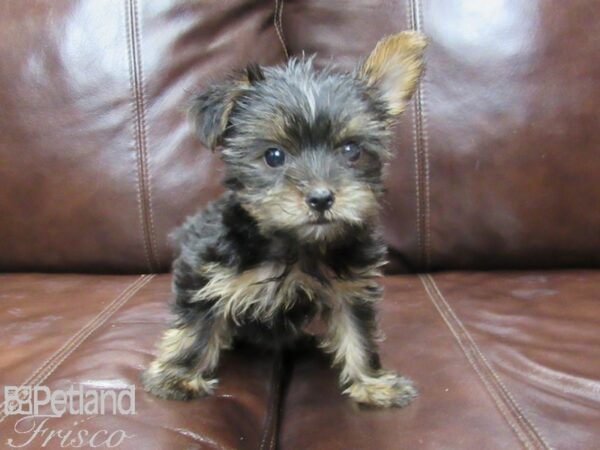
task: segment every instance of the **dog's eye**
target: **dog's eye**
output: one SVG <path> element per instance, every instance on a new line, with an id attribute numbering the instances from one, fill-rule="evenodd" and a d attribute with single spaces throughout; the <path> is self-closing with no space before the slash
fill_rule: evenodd
<path id="1" fill-rule="evenodd" d="M 362 151 L 359 145 L 352 143 L 346 143 L 341 148 L 341 154 L 347 161 L 352 162 L 356 162 L 361 156 Z"/>
<path id="2" fill-rule="evenodd" d="M 266 163 L 271 167 L 277 167 L 282 166 L 285 162 L 285 152 L 280 148 L 274 147 L 266 150 L 264 157 Z"/>

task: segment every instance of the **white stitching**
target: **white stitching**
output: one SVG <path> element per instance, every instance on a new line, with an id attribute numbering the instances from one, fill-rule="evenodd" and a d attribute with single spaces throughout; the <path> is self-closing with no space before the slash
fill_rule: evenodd
<path id="1" fill-rule="evenodd" d="M 449 304 L 448 304 L 435 281 L 431 275 L 426 275 L 431 281 L 432 285 L 445 305 L 451 315 L 457 323 L 467 338 L 478 355 L 479 355 L 486 367 L 491 373 L 494 378 L 508 397 L 519 414 L 519 417 L 529 425 L 537 435 L 536 437 L 541 440 L 546 448 L 551 448 L 542 434 L 533 423 L 528 419 L 523 410 L 519 405 L 512 394 L 505 385 L 485 356 L 481 351 L 470 334 L 466 329 Z"/>
<path id="2" fill-rule="evenodd" d="M 483 375 L 467 348 L 465 347 L 453 326 L 449 321 L 445 314 L 437 303 L 424 275 L 418 275 L 431 301 L 452 334 L 460 348 L 472 367 L 480 378 L 489 394 L 511 428 L 516 434 L 524 446 L 529 450 L 534 449 L 526 435 L 523 432 L 512 419 L 511 415 L 504 405 L 501 399 L 499 398 L 487 379 Z"/>
<path id="3" fill-rule="evenodd" d="M 424 202 L 423 225 L 425 229 L 424 243 L 425 251 L 425 265 L 426 269 L 430 269 L 431 259 L 431 241 L 430 218 L 430 176 L 429 153 L 428 120 L 426 105 L 425 85 L 426 81 L 426 73 L 424 73 L 420 81 L 418 88 L 417 97 L 419 105 L 420 125 L 420 135 L 423 158 L 424 182 Z M 420 0 L 415 0 L 415 14 L 416 30 L 423 30 L 423 10 Z"/>
<path id="4" fill-rule="evenodd" d="M 134 32 L 136 37 L 135 43 L 136 47 L 136 59 L 139 76 L 139 83 L 138 87 L 139 93 L 140 108 L 139 112 L 140 118 L 140 148 L 144 155 L 142 163 L 144 168 L 143 175 L 145 179 L 145 191 L 147 195 L 147 201 L 148 205 L 147 212 L 147 217 L 149 229 L 148 231 L 151 242 L 150 249 L 150 255 L 157 268 L 159 267 L 158 254 L 158 247 L 156 237 L 153 215 L 153 205 L 151 183 L 151 178 L 149 156 L 147 140 L 146 104 L 145 83 L 141 47 L 142 38 L 140 21 L 139 17 L 137 0 L 132 1 L 135 20 Z"/>
<path id="5" fill-rule="evenodd" d="M 431 238 L 430 225 L 430 214 L 429 149 L 427 130 L 427 117 L 425 109 L 425 95 L 424 90 L 425 76 L 424 74 L 414 94 L 413 105 L 413 133 L 415 164 L 415 184 L 417 231 L 418 264 L 426 269 L 430 268 L 430 242 Z M 419 0 L 408 0 L 408 25 L 410 29 L 422 30 L 422 10 Z"/>
<path id="6" fill-rule="evenodd" d="M 155 276 L 153 275 L 148 276 L 125 296 L 113 304 L 112 308 L 106 310 L 104 316 L 98 320 L 98 322 L 92 327 L 87 329 L 78 342 L 65 354 L 59 359 L 54 361 L 48 368 L 48 369 L 37 382 L 40 382 L 48 378 L 56 369 L 63 362 L 78 348 L 79 348 L 90 335 L 99 328 L 118 310 Z"/>
<path id="7" fill-rule="evenodd" d="M 137 292 L 137 289 L 146 277 L 141 275 L 136 281 L 131 284 L 112 301 L 102 311 L 86 324 L 49 357 L 21 384 L 21 386 L 38 384 L 49 375 L 47 372 L 49 368 L 55 365 L 56 359 L 60 358 L 66 352 L 71 353 L 74 346 L 78 346 L 78 339 L 81 343 L 80 336 L 86 333 L 89 328 L 93 326 L 104 317 L 109 309 L 112 310 L 112 306 L 126 295 L 135 289 L 134 293 Z M 0 404 L 0 422 L 4 419 L 3 408 L 5 401 Z"/>
<path id="8" fill-rule="evenodd" d="M 418 118 L 417 101 L 418 87 L 413 100 L 412 117 L 413 127 L 413 141 L 414 145 L 413 149 L 414 159 L 415 181 L 416 219 L 416 228 L 418 256 L 418 263 L 420 266 L 420 261 L 422 257 L 422 250 L 423 246 L 422 242 L 421 209 L 421 182 L 420 159 L 418 142 L 419 138 L 418 125 Z M 413 0 L 408 0 L 408 29 L 415 29 L 416 25 L 414 22 Z"/>
<path id="9" fill-rule="evenodd" d="M 134 119 L 132 123 L 134 137 L 136 144 L 136 169 L 137 175 L 136 184 L 137 196 L 138 212 L 141 229 L 141 237 L 143 242 L 145 259 L 147 264 L 148 270 L 152 271 L 152 264 L 150 260 L 148 244 L 144 223 L 144 219 L 141 183 L 140 176 L 139 158 L 138 141 L 137 137 L 138 133 L 138 123 Z M 137 117 L 138 102 L 135 88 L 136 84 L 134 70 L 134 60 L 132 46 L 132 41 L 131 20 L 131 0 L 125 0 L 125 14 L 127 41 L 127 50 L 129 62 L 129 72 L 132 97 L 132 108 L 134 117 Z"/>
<path id="10" fill-rule="evenodd" d="M 278 37 L 283 48 L 284 54 L 287 60 L 289 58 L 289 52 L 283 35 L 282 18 L 283 13 L 284 1 L 282 0 L 276 0 L 275 4 L 274 21 L 274 25 L 276 33 Z"/>
<path id="11" fill-rule="evenodd" d="M 145 164 L 146 160 L 145 145 L 145 119 L 143 94 L 139 91 L 143 88 L 143 82 L 140 81 L 141 69 L 138 41 L 139 41 L 137 4 L 135 0 L 129 0 L 125 1 L 126 9 L 126 20 L 127 46 L 132 102 L 132 110 L 134 119 L 132 123 L 136 149 L 137 189 L 137 200 L 139 212 L 139 217 L 146 261 L 149 271 L 153 272 L 154 252 L 152 246 L 156 244 L 153 235 L 153 221 L 148 219 L 150 215 L 146 208 L 147 189 L 146 185 Z M 152 225 L 152 234 L 149 230 Z"/>
<path id="12" fill-rule="evenodd" d="M 142 275 L 129 285 L 99 313 L 70 338 L 57 350 L 42 363 L 20 386 L 37 385 L 49 376 L 74 350 L 80 346 L 87 337 L 97 329 L 128 300 L 155 276 Z M 4 408 L 5 400 L 0 405 L 0 423 L 5 419 Z"/>

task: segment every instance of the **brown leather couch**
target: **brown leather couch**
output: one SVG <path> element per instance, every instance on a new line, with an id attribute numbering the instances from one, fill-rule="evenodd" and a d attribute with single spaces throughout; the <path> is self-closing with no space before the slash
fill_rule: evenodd
<path id="1" fill-rule="evenodd" d="M 0 9 L 0 270 L 0 386 L 94 387 L 136 384 L 136 414 L 49 418 L 44 426 L 49 430 L 127 433 L 119 448 L 136 449 L 520 449 L 599 449 L 600 441 L 600 271 L 600 205 L 600 4 L 594 0 L 363 0 L 250 1 L 246 0 L 3 0 Z M 381 317 L 387 339 L 381 349 L 385 363 L 416 380 L 421 395 L 409 408 L 389 410 L 361 410 L 339 394 L 335 374 L 324 357 L 315 351 L 259 356 L 244 348 L 228 353 L 219 371 L 221 384 L 216 396 L 190 402 L 160 401 L 139 389 L 140 371 L 151 361 L 156 340 L 168 319 L 170 230 L 220 192 L 220 162 L 193 138 L 183 110 L 190 92 L 251 61 L 272 65 L 304 52 L 349 68 L 384 35 L 410 28 L 423 30 L 430 38 L 426 75 L 411 108 L 398 126 L 384 224 L 392 256 Z M 33 432 L 14 415 L 5 415 L 3 401 L 0 410 L 0 446 L 25 444 Z M 49 432 L 21 448 L 41 448 Z M 51 438 L 43 448 L 61 448 L 60 436 Z"/>

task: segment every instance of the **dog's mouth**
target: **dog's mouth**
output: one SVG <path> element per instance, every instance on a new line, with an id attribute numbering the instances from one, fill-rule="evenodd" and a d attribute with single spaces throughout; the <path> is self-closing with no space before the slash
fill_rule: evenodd
<path id="1" fill-rule="evenodd" d="M 330 225 L 334 223 L 334 221 L 323 216 L 319 216 L 318 218 L 314 219 L 311 220 L 306 223 L 309 225 Z"/>

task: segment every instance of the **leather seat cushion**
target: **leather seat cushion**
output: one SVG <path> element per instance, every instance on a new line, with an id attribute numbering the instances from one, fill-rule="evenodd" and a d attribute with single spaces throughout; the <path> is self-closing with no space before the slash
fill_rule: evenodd
<path id="1" fill-rule="evenodd" d="M 403 448 L 436 449 L 444 448 L 477 449 L 544 449 L 557 448 L 573 450 L 596 448 L 600 433 L 600 307 L 596 293 L 600 280 L 599 272 L 560 272 L 448 273 L 432 276 L 395 276 L 386 278 L 386 296 L 382 306 L 382 326 L 387 338 L 382 345 L 383 364 L 413 378 L 421 392 L 417 400 L 404 410 L 361 410 L 338 393 L 337 380 L 326 359 L 314 353 L 298 354 L 284 408 L 285 412 L 281 433 L 281 450 L 311 448 L 355 450 Z"/>
<path id="2" fill-rule="evenodd" d="M 49 419 L 49 429 L 123 430 L 136 438 L 124 441 L 122 448 L 275 448 L 278 439 L 281 449 L 316 448 L 339 449 L 405 448 L 590 449 L 598 439 L 600 418 L 600 304 L 595 296 L 600 273 L 591 271 L 447 273 L 430 276 L 389 276 L 384 279 L 386 294 L 381 306 L 382 327 L 388 338 L 382 343 L 383 364 L 414 379 L 421 394 L 407 409 L 371 410 L 359 408 L 339 393 L 336 371 L 329 367 L 329 359 L 314 350 L 286 356 L 287 364 L 279 356 L 259 355 L 242 348 L 226 354 L 219 369 L 220 386 L 216 396 L 187 402 L 161 401 L 139 389 L 139 374 L 152 359 L 155 343 L 168 320 L 167 301 L 170 297 L 170 276 L 109 276 L 16 274 L 0 276 L 0 341 L 4 344 L 0 359 L 0 384 L 5 385 L 34 384 L 56 389 L 82 384 L 88 388 L 129 384 L 136 385 L 136 416 L 101 415 L 76 426 L 74 416 Z M 18 415 L 5 417 L 1 406 L 0 434 L 19 443 L 25 438 L 13 432 Z M 52 441 L 46 448 L 58 448 L 59 442 Z M 282 386 L 286 388 L 285 397 L 280 401 Z"/>
<path id="3" fill-rule="evenodd" d="M 47 386 L 52 390 L 83 384 L 84 388 L 102 388 L 135 384 L 136 415 L 98 415 L 82 424 L 81 420 L 89 417 L 68 415 L 48 420 L 46 428 L 54 430 L 87 430 L 90 435 L 98 430 L 123 431 L 136 437 L 125 439 L 119 448 L 270 448 L 274 441 L 277 416 L 274 412 L 278 399 L 281 371 L 279 357 L 266 355 L 257 356 L 250 351 L 243 350 L 225 354 L 219 370 L 220 384 L 216 396 L 187 402 L 159 400 L 141 390 L 139 379 L 142 370 L 152 360 L 156 342 L 170 318 L 167 307 L 171 292 L 169 275 L 145 276 L 100 276 L 18 274 L 0 276 L 0 341 L 3 345 L 0 361 L 0 385 L 11 386 L 26 384 Z M 13 428 L 20 415 L 4 416 L 4 397 L 0 409 L 0 435 L 3 441 L 12 438 L 15 444 L 22 444 L 31 434 L 17 434 Z M 59 439 L 53 439 L 45 448 L 61 448 Z M 44 439 L 37 438 L 36 444 L 40 446 Z M 32 425 L 21 425 L 21 430 Z"/>

